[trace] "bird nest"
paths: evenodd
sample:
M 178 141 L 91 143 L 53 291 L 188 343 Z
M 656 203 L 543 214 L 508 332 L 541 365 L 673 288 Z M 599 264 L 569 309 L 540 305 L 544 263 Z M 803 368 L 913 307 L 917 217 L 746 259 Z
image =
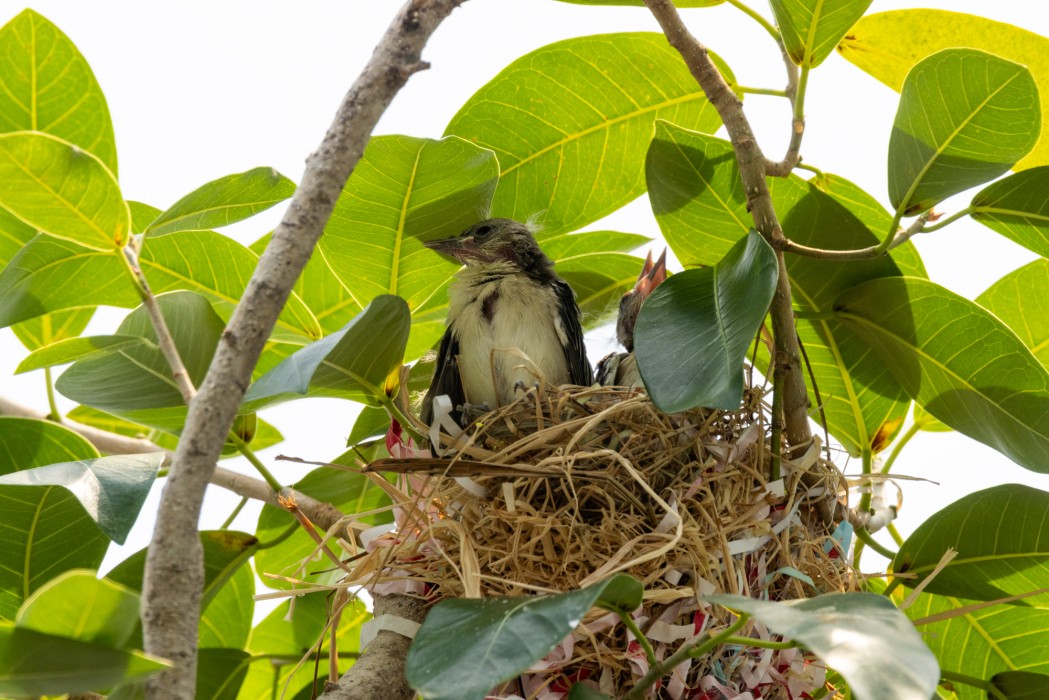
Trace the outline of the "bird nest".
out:
M 644 583 L 644 603 L 634 619 L 663 659 L 694 634 L 728 624 L 732 613 L 703 601 L 703 595 L 724 592 L 771 600 L 784 600 L 855 589 L 854 572 L 843 560 L 816 506 L 835 502 L 844 489 L 839 471 L 821 455 L 817 440 L 796 457 L 781 460 L 782 479 L 770 480 L 773 462 L 767 407 L 759 390 L 747 388 L 741 408 L 731 411 L 697 409 L 671 415 L 659 411 L 641 390 L 607 387 L 554 389 L 547 386 L 484 416 L 455 440 L 453 457 L 437 459 L 398 445 L 405 457 L 374 462 L 371 470 L 400 473 L 397 486 L 385 486 L 395 498 L 396 529 L 366 539 L 367 553 L 356 558 L 344 582 L 367 585 L 374 593 L 412 593 L 428 598 L 524 595 L 574 590 L 622 572 Z M 525 697 L 557 697 L 575 681 L 586 677 L 617 698 L 647 670 L 647 658 L 616 616 L 594 610 L 567 641 L 504 692 Z M 662 697 L 689 697 L 700 689 L 715 698 L 749 692 L 755 697 L 798 697 L 823 685 L 823 671 L 795 650 L 746 649 L 735 646 L 686 663 L 660 691 Z M 748 633 L 768 636 L 759 624 Z

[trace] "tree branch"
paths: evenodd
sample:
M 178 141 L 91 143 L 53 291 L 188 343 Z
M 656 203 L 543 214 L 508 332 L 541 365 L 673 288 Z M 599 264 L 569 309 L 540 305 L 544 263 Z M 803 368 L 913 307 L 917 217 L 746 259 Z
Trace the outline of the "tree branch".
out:
M 766 181 L 766 160 L 757 142 L 739 101 L 710 58 L 707 49 L 687 30 L 671 0 L 644 0 L 647 6 L 660 25 L 670 44 L 679 52 L 709 100 L 717 110 L 727 130 L 735 151 L 755 228 L 775 248 L 777 239 L 783 239 L 782 229 L 776 215 Z M 770 309 L 775 341 L 773 368 L 785 393 L 783 402 L 785 431 L 788 444 L 792 446 L 807 444 L 811 439 L 807 413 L 809 407 L 793 315 L 791 290 L 782 251 L 777 249 L 779 279 Z
M 285 509 L 280 501 L 281 497 L 293 499 L 300 510 L 315 524 L 323 530 L 328 530 L 345 515 L 330 503 L 323 502 L 293 489 L 284 488 L 277 494 L 262 480 L 221 467 L 216 466 L 211 478 L 211 483 L 242 496 L 261 501 L 272 506 Z M 78 433 L 90 442 L 103 454 L 136 454 L 165 452 L 164 466 L 169 466 L 175 454 L 146 439 L 127 437 L 69 420 L 64 418 L 61 425 Z M 49 420 L 45 414 L 0 396 L 0 415 Z
M 307 262 L 349 176 L 359 160 L 376 123 L 410 75 L 424 67 L 420 54 L 429 36 L 462 0 L 410 0 L 399 10 L 368 63 L 343 100 L 318 150 L 308 158 L 303 178 L 258 265 L 220 341 L 207 375 L 189 407 L 187 419 L 162 497 L 145 571 L 142 616 L 146 651 L 174 662 L 174 668 L 149 680 L 147 698 L 179 700 L 195 695 L 197 632 L 204 571 L 197 527 L 203 496 L 258 359 L 295 282 Z

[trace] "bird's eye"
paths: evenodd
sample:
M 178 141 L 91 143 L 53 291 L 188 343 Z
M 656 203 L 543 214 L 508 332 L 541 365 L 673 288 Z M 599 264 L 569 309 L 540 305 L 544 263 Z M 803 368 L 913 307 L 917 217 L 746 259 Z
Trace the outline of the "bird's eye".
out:
M 492 229 L 491 225 L 483 225 L 476 229 L 474 233 L 475 238 L 483 238 L 487 236 L 491 233 Z

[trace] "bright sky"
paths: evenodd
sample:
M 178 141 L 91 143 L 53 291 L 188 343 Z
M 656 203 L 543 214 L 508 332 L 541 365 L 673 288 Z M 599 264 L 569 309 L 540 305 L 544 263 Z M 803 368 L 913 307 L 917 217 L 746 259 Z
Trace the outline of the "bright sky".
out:
M 59 26 L 86 56 L 107 97 L 115 127 L 124 196 L 164 208 L 208 180 L 266 164 L 299 181 L 305 158 L 319 142 L 341 98 L 369 56 L 401 2 L 315 0 L 299 3 L 250 0 L 185 0 L 162 4 L 136 1 L 39 0 L 31 6 Z M 546 0 L 470 0 L 442 25 L 423 55 L 434 67 L 413 77 L 380 123 L 376 133 L 438 137 L 462 102 L 512 60 L 547 43 L 582 34 L 659 30 L 644 8 L 585 7 Z M 812 74 L 806 106 L 807 130 L 802 152 L 807 162 L 851 179 L 887 203 L 886 151 L 898 96 L 834 54 Z M 939 485 L 901 481 L 906 495 L 898 525 L 905 534 L 936 510 L 967 493 L 999 483 L 1021 481 L 1049 491 L 1049 477 L 1028 472 L 991 449 L 956 434 L 924 434 L 913 440 L 894 471 L 939 481 Z M 916 241 L 932 280 L 970 298 L 1034 256 L 978 224 L 963 221 Z M 742 85 L 782 88 L 784 80 L 779 54 L 762 30 L 730 6 L 684 12 L 693 33 L 728 62 Z M 288 403 L 263 415 L 283 430 L 286 442 L 261 454 L 266 459 L 280 453 L 321 461 L 341 453 L 355 413 L 348 402 L 317 401 Z M 1029 1 L 988 3 L 984 0 L 875 1 L 872 12 L 909 7 L 933 7 L 988 16 L 1049 36 L 1049 4 Z M 0 394 L 46 409 L 42 372 L 11 377 L 25 351 L 7 329 L 0 332 Z M 789 137 L 789 112 L 783 99 L 747 96 L 746 109 L 765 153 L 778 159 Z M 660 236 L 645 196 L 591 228 L 608 228 Z M 105 569 L 148 543 L 159 491 L 156 487 L 125 547 L 111 549 Z M 201 526 L 219 527 L 239 499 L 215 487 L 208 495 Z M 282 206 L 226 232 L 249 244 L 279 221 Z M 99 314 L 87 333 L 109 334 L 126 311 Z M 592 355 L 599 356 L 615 334 L 611 328 L 594 333 Z M 304 470 L 285 463 L 271 465 L 281 481 L 293 481 Z M 248 508 L 234 521 L 237 528 L 253 532 L 258 508 Z M 962 197 L 938 207 L 948 213 L 961 207 Z M 7 2 L 1 24 L 22 8 Z M 769 14 L 760 0 L 753 6 Z

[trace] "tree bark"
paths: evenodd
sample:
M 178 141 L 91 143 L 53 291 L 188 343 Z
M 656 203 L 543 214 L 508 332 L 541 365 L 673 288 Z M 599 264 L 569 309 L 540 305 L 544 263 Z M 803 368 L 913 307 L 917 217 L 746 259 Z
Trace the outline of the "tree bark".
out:
M 209 371 L 192 402 L 162 498 L 145 571 L 142 616 L 146 651 L 174 662 L 174 668 L 150 680 L 147 686 L 147 697 L 180 700 L 194 696 L 195 688 L 198 619 L 203 578 L 203 563 L 197 528 L 203 496 L 258 359 L 295 282 L 307 262 L 345 183 L 361 156 L 376 122 L 410 76 L 427 66 L 419 60 L 428 37 L 462 0 L 409 0 L 397 14 L 364 70 L 346 95 L 318 150 L 308 158 L 302 181 L 249 282 L 242 299 L 221 338 Z

